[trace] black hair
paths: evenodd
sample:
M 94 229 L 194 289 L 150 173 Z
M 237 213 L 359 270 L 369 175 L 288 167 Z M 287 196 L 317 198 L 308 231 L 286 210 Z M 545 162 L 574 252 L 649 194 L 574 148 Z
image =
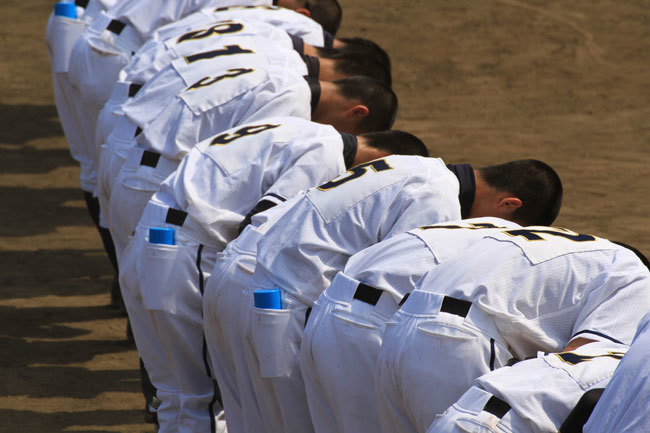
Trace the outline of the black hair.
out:
M 547 164 L 541 161 L 532 159 L 524 159 L 486 167 L 478 169 L 481 177 L 488 185 L 500 191 L 507 191 L 521 200 L 523 204 L 511 216 L 524 225 L 537 225 L 550 226 L 558 215 L 561 205 L 563 193 L 562 185 L 559 175 Z
M 360 136 L 367 140 L 368 145 L 374 148 L 384 150 L 392 154 L 411 155 L 416 155 L 428 157 L 429 153 L 424 143 L 417 137 L 410 133 L 399 130 L 389 130 L 387 131 L 380 131 L 365 133 Z
M 397 97 L 390 87 L 379 81 L 365 76 L 355 76 L 338 80 L 332 82 L 345 98 L 358 101 L 369 109 L 369 114 L 357 125 L 365 132 L 389 130 L 392 126 L 397 116 L 398 104 Z
M 372 52 L 357 51 L 342 49 L 316 47 L 318 57 L 335 60 L 335 70 L 339 73 L 348 76 L 354 76 L 356 75 L 369 77 L 382 82 L 388 86 L 391 86 L 391 76 L 390 69 L 385 67 L 378 59 L 374 57 Z
M 333 35 L 335 35 L 339 28 L 342 20 L 342 9 L 337 0 L 307 0 L 305 6 L 310 12 L 311 18 L 320 24 L 324 30 Z
M 373 41 L 365 38 L 357 37 L 350 38 L 339 38 L 338 40 L 344 43 L 344 46 L 339 49 L 343 51 L 360 52 L 365 53 L 375 59 L 389 71 L 391 70 L 391 63 L 389 55 L 383 48 Z

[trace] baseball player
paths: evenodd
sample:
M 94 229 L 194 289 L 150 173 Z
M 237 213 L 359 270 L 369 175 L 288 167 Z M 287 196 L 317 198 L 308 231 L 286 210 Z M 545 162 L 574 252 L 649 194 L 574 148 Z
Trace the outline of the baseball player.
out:
M 168 362 L 169 377 L 179 382 L 181 409 L 178 429 L 200 429 L 199 408 L 209 406 L 213 381 L 203 344 L 202 307 L 201 293 L 214 263 L 216 253 L 235 237 L 239 225 L 250 210 L 269 207 L 294 195 L 300 190 L 319 184 L 351 166 L 390 154 L 393 150 L 420 153 L 426 152 L 424 145 L 410 134 L 395 132 L 381 132 L 359 137 L 337 132 L 333 127 L 295 118 L 269 118 L 258 124 L 250 124 L 229 130 L 194 147 L 183 160 L 177 171 L 168 178 L 147 205 L 124 260 L 123 280 L 137 281 L 138 286 L 123 286 L 124 290 L 139 292 L 156 331 L 155 336 L 134 327 L 136 343 L 141 339 L 158 339 Z M 174 227 L 176 234 L 176 246 L 154 245 L 146 243 L 147 229 L 153 226 Z M 209 425 L 208 412 L 204 411 L 204 428 Z M 146 365 L 148 359 L 147 353 L 141 353 Z M 124 274 L 136 271 L 136 277 Z
M 284 309 L 276 310 L 252 308 L 249 314 L 250 332 L 256 359 L 250 360 L 248 368 L 259 368 L 265 380 L 266 395 L 277 395 L 286 432 L 308 431 L 312 428 L 298 364 L 298 354 L 307 310 L 328 286 L 336 273 L 342 270 L 351 255 L 382 240 L 424 224 L 456 220 L 461 218 L 491 215 L 515 221 L 526 220 L 533 214 L 533 219 L 548 218 L 552 221 L 559 208 L 561 185 L 556 173 L 544 163 L 532 160 L 517 161 L 475 171 L 468 165 L 447 167 L 442 160 L 408 156 L 392 156 L 353 168 L 349 173 L 311 190 L 274 225 L 258 243 L 257 264 L 249 286 L 251 290 L 280 288 Z M 493 172 L 507 173 L 512 183 L 505 189 L 487 182 Z M 519 192 L 527 191 L 528 198 Z
M 645 432 L 650 430 L 650 421 L 647 415 L 650 390 L 649 382 L 650 374 L 650 365 L 648 361 L 648 353 L 650 346 L 650 314 L 646 314 L 639 326 L 630 348 L 618 367 L 583 429 L 584 433 L 627 432 Z
M 512 366 L 499 368 L 478 378 L 472 387 L 438 419 L 428 428 L 427 433 L 458 433 L 470 431 L 480 433 L 504 433 L 571 432 L 560 428 L 574 407 L 587 392 L 600 390 L 607 385 L 629 346 L 608 341 L 585 344 L 573 351 L 548 354 L 541 352 L 534 358 L 519 362 Z
M 397 108 L 396 96 L 388 87 L 370 78 L 358 76 L 329 82 L 303 78 L 302 73 L 289 68 L 271 67 L 248 67 L 254 59 L 245 53 L 239 60 L 237 55 L 223 57 L 225 62 L 234 61 L 233 67 L 209 68 L 213 61 L 205 61 L 200 68 L 186 68 L 185 59 L 174 61 L 169 69 L 164 69 L 141 90 L 137 97 L 123 108 L 127 118 L 143 129 L 137 140 L 140 145 L 131 151 L 113 188 L 110 201 L 110 227 L 118 246 L 118 254 L 126 238 L 134 230 L 144 205 L 163 179 L 177 167 L 178 163 L 191 146 L 214 133 L 245 122 L 278 115 L 294 116 L 332 125 L 343 132 L 356 133 L 389 129 L 394 121 Z M 158 106 L 158 99 L 163 92 L 157 91 L 159 81 L 165 82 L 168 75 L 187 87 L 161 110 Z M 155 161 L 142 160 L 145 149 L 158 155 Z M 298 56 L 293 50 L 290 55 Z
M 425 226 L 392 237 L 354 254 L 347 262 L 344 271 L 336 275 L 331 284 L 316 301 L 303 337 L 301 349 L 301 370 L 304 380 L 310 411 L 316 432 L 379 432 L 380 428 L 374 393 L 375 367 L 386 323 L 398 309 L 398 304 L 414 289 L 417 282 L 424 274 L 441 262 L 459 253 L 465 248 L 491 231 L 521 227 L 516 223 L 497 218 L 485 217 Z
M 555 352 L 572 349 L 586 342 L 595 340 L 629 344 L 639 321 L 650 308 L 650 273 L 632 251 L 601 238 L 543 226 L 535 226 L 489 234 L 455 257 L 440 264 L 424 276 L 386 328 L 377 366 L 376 388 L 382 432 L 426 432 L 437 414 L 441 413 L 466 391 L 477 377 L 503 365 L 513 356 L 522 359 L 535 355 L 537 351 Z

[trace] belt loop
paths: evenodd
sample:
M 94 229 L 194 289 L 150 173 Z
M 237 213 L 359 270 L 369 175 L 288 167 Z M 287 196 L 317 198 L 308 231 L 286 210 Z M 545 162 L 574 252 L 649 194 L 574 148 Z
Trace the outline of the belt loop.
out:
M 118 20 L 112 19 L 106 28 L 106 30 L 107 30 L 119 36 L 126 26 L 126 24 Z
M 172 208 L 169 208 L 167 213 L 165 223 L 171 224 L 179 226 L 183 225 L 188 214 L 184 211 Z
M 360 282 L 355 292 L 353 298 L 374 306 L 376 305 L 383 292 L 380 290 L 368 285 L 361 283 Z
M 493 395 L 487 402 L 483 408 L 483 410 L 494 415 L 499 418 L 503 418 L 503 416 L 512 408 L 508 403 Z
M 158 164 L 161 154 L 153 151 L 145 150 L 142 154 L 141 160 L 140 161 L 140 165 L 143 166 L 147 166 L 155 169 Z
M 137 83 L 133 83 L 129 85 L 128 96 L 130 97 L 134 97 L 142 87 L 144 85 L 142 84 Z
M 456 315 L 462 317 L 466 317 L 470 309 L 472 304 L 471 302 L 447 296 L 444 296 L 440 310 L 442 312 Z

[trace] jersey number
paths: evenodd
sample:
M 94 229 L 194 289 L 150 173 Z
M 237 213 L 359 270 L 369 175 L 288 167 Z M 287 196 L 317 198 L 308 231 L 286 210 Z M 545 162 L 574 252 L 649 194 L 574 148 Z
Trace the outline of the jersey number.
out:
M 191 55 L 184 57 L 184 58 L 188 64 L 201 60 L 206 60 L 221 56 L 229 55 L 253 53 L 253 51 L 248 49 L 244 49 L 237 45 L 227 45 L 222 49 L 209 51 Z
M 564 229 L 518 229 L 505 231 L 503 232 L 514 237 L 522 236 L 529 241 L 547 240 L 539 234 L 549 235 L 564 238 L 576 242 L 580 242 L 595 241 L 596 239 L 594 236 L 572 232 Z
M 281 125 L 264 124 L 262 125 L 255 125 L 247 126 L 237 130 L 233 133 L 225 133 L 217 136 L 211 141 L 210 146 L 215 145 L 225 145 L 233 141 L 248 135 L 254 135 L 270 129 L 278 128 Z
M 572 365 L 575 365 L 583 362 L 587 362 L 597 358 L 609 357 L 617 360 L 621 360 L 625 354 L 622 352 L 609 352 L 605 355 L 596 355 L 592 356 L 588 355 L 582 355 L 572 352 L 563 352 L 554 354 L 563 361 L 562 362 Z
M 333 180 L 322 185 L 317 188 L 322 191 L 330 190 L 350 181 L 351 181 L 360 177 L 367 173 L 369 167 L 375 172 L 379 172 L 392 169 L 384 159 L 380 159 L 357 165 L 348 170 L 349 175 L 341 179 Z
M 178 38 L 177 43 L 178 44 L 185 41 L 203 39 L 209 37 L 213 35 L 218 35 L 234 33 L 241 31 L 244 27 L 241 23 L 231 22 L 222 22 L 224 23 L 219 23 L 207 29 L 200 30 L 189 32 L 183 35 Z
M 250 73 L 254 71 L 254 69 L 242 68 L 237 68 L 233 69 L 228 69 L 226 74 L 221 75 L 216 77 L 205 77 L 195 83 L 187 88 L 188 91 L 193 90 L 200 89 L 198 88 L 209 86 L 227 78 L 233 78 L 241 75 Z
M 448 225 L 432 225 L 419 227 L 420 230 L 439 229 L 466 229 L 470 230 L 485 229 L 491 229 L 506 228 L 504 227 L 497 226 L 491 223 L 470 223 L 470 226 Z

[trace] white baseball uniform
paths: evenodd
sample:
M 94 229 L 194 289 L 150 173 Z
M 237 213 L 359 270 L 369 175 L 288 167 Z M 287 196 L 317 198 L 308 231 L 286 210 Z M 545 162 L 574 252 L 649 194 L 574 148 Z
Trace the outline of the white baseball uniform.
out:
M 152 316 L 156 335 L 147 335 L 147 339 L 158 339 L 168 361 L 167 370 L 179 383 L 181 412 L 178 425 L 181 431 L 206 431 L 211 419 L 206 409 L 212 399 L 213 380 L 203 342 L 202 307 L 203 288 L 217 255 L 237 233 L 237 229 L 247 213 L 261 200 L 277 203 L 345 171 L 344 152 L 348 157 L 347 165 L 352 163 L 356 149 L 356 138 L 349 134 L 341 134 L 332 127 L 296 118 L 268 118 L 263 122 L 237 127 L 209 139 L 194 147 L 183 160 L 177 171 L 168 178 L 147 205 L 125 258 L 137 262 L 135 269 L 127 263 L 124 272 L 137 272 L 137 279 L 124 274 L 121 281 L 131 281 L 131 286 L 122 290 L 139 291 L 148 316 Z M 176 233 L 176 246 L 160 245 L 147 243 L 147 228 L 156 226 L 173 227 Z M 140 355 L 149 369 L 146 351 Z M 135 334 L 137 339 L 146 329 Z
M 216 23 L 212 20 L 207 27 L 196 28 L 165 41 L 151 41 L 142 48 L 147 50 L 134 58 L 130 65 L 134 65 L 134 73 L 125 77 L 125 81 L 118 81 L 98 120 L 98 140 L 102 140 L 101 131 L 111 128 L 123 114 L 122 107 L 129 97 L 135 96 L 141 86 L 128 83 L 141 83 L 149 81 L 153 75 L 178 58 L 211 51 L 226 46 L 237 46 L 241 43 L 249 43 L 260 40 L 262 44 L 257 50 L 268 50 L 269 62 L 277 61 L 281 66 L 285 66 L 286 57 L 291 56 L 298 62 L 297 57 L 268 45 L 274 42 L 290 51 L 293 47 L 292 41 L 286 32 L 262 21 L 245 21 L 240 20 Z M 98 171 L 98 196 L 103 209 L 108 210 L 108 203 L 110 199 L 112 185 L 129 149 L 134 145 L 134 133 L 130 131 L 129 136 L 124 140 L 115 136 L 109 141 L 96 141 L 103 144 Z M 165 89 L 170 98 L 176 96 L 174 88 Z M 105 210 L 105 218 L 108 219 L 109 212 Z M 304 62 L 297 64 L 304 68 Z
M 97 119 L 100 111 L 109 98 L 120 71 L 126 64 L 130 58 L 147 39 L 156 28 L 194 12 L 208 5 L 215 6 L 219 3 L 214 0 L 123 0 L 96 15 L 93 20 L 86 28 L 73 47 L 69 67 L 69 80 L 78 92 L 75 96 L 74 103 L 82 125 L 84 150 L 88 158 L 93 162 L 86 172 L 82 172 L 82 178 L 87 178 L 92 186 L 92 192 L 96 194 L 96 178 L 99 159 L 99 146 L 103 143 L 95 143 Z M 256 4 L 257 0 L 232 0 L 231 3 Z M 269 0 L 260 0 L 266 4 Z
M 650 401 L 650 365 L 648 361 L 650 348 L 650 312 L 642 320 L 629 350 L 619 365 L 583 429 L 585 433 L 625 432 L 638 433 L 650 431 L 650 419 L 648 415 L 648 401 Z
M 256 392 L 255 384 L 262 382 L 259 366 L 247 367 L 246 355 L 253 353 L 251 341 L 243 336 L 247 334 L 244 327 L 249 324 L 244 315 L 252 301 L 252 296 L 248 290 L 248 283 L 256 265 L 257 242 L 276 221 L 299 199 L 299 195 L 268 210 L 255 215 L 251 222 L 235 240 L 229 243 L 223 252 L 217 259 L 203 294 L 203 320 L 204 332 L 215 376 L 221 389 L 224 406 L 228 413 L 228 427 L 232 432 L 283 433 L 279 407 L 274 399 L 260 399 L 268 396 Z M 277 414 L 276 418 L 264 421 L 261 414 L 262 405 L 267 413 Z
M 439 265 L 420 280 L 417 290 L 412 293 L 387 326 L 377 366 L 376 390 L 382 430 L 388 432 L 425 432 L 432 422 L 436 413 L 441 413 L 467 390 L 475 378 L 505 364 L 512 354 L 520 359 L 535 355 L 538 350 L 556 352 L 563 349 L 572 338 L 579 337 L 629 344 L 638 322 L 650 306 L 650 273 L 630 250 L 596 237 L 548 227 L 527 227 L 489 235 L 466 249 L 463 253 Z
M 175 170 L 183 156 L 196 144 L 213 134 L 244 123 L 274 116 L 291 116 L 310 119 L 312 107 L 312 86 L 302 77 L 307 69 L 303 60 L 294 50 L 286 50 L 249 34 L 246 44 L 235 45 L 236 49 L 252 51 L 241 55 L 224 55 L 205 60 L 188 63 L 188 56 L 176 60 L 147 83 L 133 100 L 124 106 L 125 117 L 143 130 L 136 140 L 140 145 L 132 148 L 110 193 L 110 227 L 118 253 L 134 229 L 147 201 L 166 177 Z M 179 94 L 165 98 L 163 89 L 182 88 Z M 145 155 L 153 155 L 154 160 L 146 160 Z M 207 53 L 197 53 L 201 57 Z M 263 51 L 255 51 L 258 47 Z
M 520 227 L 516 223 L 492 217 L 485 217 L 424 226 L 390 238 L 354 254 L 348 261 L 343 272 L 336 275 L 331 284 L 316 301 L 303 337 L 301 349 L 301 371 L 304 379 L 311 415 L 317 433 L 332 432 L 379 432 L 380 428 L 374 392 L 375 369 L 386 323 L 397 310 L 401 299 L 414 290 L 417 282 L 423 275 L 441 262 L 457 254 L 490 231 Z
M 298 359 L 306 311 L 327 287 L 336 273 L 342 269 L 351 255 L 382 240 L 424 224 L 461 219 L 459 196 L 468 186 L 462 188 L 457 177 L 440 159 L 394 155 L 356 166 L 344 175 L 310 191 L 270 229 L 258 245 L 258 260 L 250 286 L 252 290 L 281 288 L 285 310 L 272 310 L 253 308 L 249 313 L 251 338 L 254 344 L 256 358 L 249 363 L 258 362 L 263 377 L 270 379 L 264 382 L 268 395 L 276 395 L 281 408 L 285 432 L 305 432 L 312 429 Z
M 471 388 L 438 419 L 428 428 L 428 433 L 458 433 L 470 431 L 480 433 L 555 433 L 586 391 L 598 388 L 605 388 L 621 359 L 628 349 L 627 345 L 610 342 L 592 342 L 570 352 L 548 354 L 541 351 L 537 357 L 520 362 L 511 367 L 503 367 L 479 377 Z M 620 430 L 606 430 L 611 432 Z
M 52 71 L 55 102 L 60 121 L 70 149 L 71 155 L 82 167 L 81 190 L 92 192 L 93 184 L 92 179 L 85 178 L 93 163 L 84 149 L 82 135 L 83 125 L 74 102 L 75 98 L 79 98 L 78 91 L 71 85 L 68 75 L 69 64 L 73 46 L 81 35 L 86 25 L 92 21 L 93 17 L 103 10 L 113 5 L 116 1 L 108 0 L 91 0 L 87 2 L 77 2 L 79 10 L 84 10 L 83 14 L 76 19 L 66 17 L 56 16 L 52 13 L 48 21 L 45 37 Z

